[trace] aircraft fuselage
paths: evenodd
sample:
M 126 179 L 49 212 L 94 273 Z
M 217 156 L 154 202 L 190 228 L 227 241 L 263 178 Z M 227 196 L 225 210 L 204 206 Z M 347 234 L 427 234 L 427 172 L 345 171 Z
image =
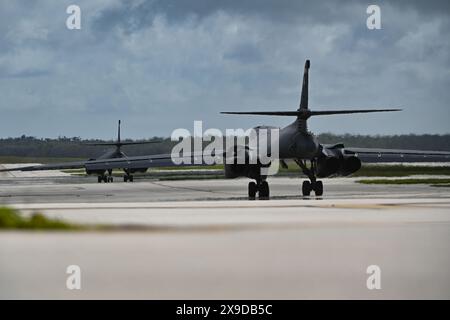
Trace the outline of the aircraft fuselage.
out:
M 298 122 L 297 120 L 285 127 L 280 129 L 279 134 L 279 155 L 280 159 L 311 159 L 315 157 L 319 154 L 320 149 L 320 145 L 316 138 L 313 134 L 300 131 L 298 127 Z

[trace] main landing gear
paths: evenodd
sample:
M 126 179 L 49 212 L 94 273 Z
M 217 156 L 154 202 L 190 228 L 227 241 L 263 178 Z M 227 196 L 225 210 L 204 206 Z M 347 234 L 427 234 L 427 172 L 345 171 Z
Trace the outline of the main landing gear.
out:
M 125 174 L 123 178 L 124 182 L 129 182 L 127 181 L 132 182 L 133 182 L 133 175 Z
M 249 200 L 254 200 L 256 197 L 256 193 L 258 193 L 259 199 L 264 200 L 268 200 L 270 195 L 270 192 L 268 182 L 265 180 L 258 180 L 255 182 L 249 182 L 248 187 L 248 194 Z
M 107 183 L 111 182 L 111 183 L 113 182 L 112 171 L 113 170 L 108 170 L 108 175 L 103 174 L 98 176 L 98 183 L 104 182 Z
M 103 176 L 98 176 L 98 183 L 104 182 L 106 183 L 113 182 L 113 177 L 111 176 L 101 175 Z
M 310 181 L 303 181 L 302 188 L 302 192 L 303 196 L 309 196 L 312 190 L 313 191 L 315 192 L 316 196 L 322 196 L 323 194 L 323 185 L 322 181 L 316 180 L 315 173 L 316 164 L 315 160 L 311 160 L 311 166 L 309 169 L 306 165 L 306 162 L 303 160 L 296 160 L 296 162 L 302 170 L 304 174 L 308 177 Z

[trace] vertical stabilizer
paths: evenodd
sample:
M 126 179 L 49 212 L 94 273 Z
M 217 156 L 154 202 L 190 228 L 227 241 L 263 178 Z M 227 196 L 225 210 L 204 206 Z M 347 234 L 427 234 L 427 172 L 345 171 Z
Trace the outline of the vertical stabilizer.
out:
M 299 108 L 298 110 L 307 110 L 308 108 L 308 100 L 309 80 L 309 76 L 310 60 L 306 60 L 304 70 L 303 81 L 302 83 L 301 96 Z M 298 120 L 298 125 L 299 131 L 303 133 L 307 133 L 307 120 L 305 119 L 300 119 L 300 117 L 298 117 L 297 122 Z
M 300 103 L 299 110 L 304 109 L 308 109 L 308 89 L 309 85 L 308 83 L 310 63 L 310 60 L 306 60 L 304 70 L 303 80 L 302 84 L 301 97 Z
M 119 143 L 120 145 L 121 141 L 121 137 L 120 133 L 121 127 L 120 129 L 121 125 L 121 120 L 119 120 L 118 123 L 118 134 L 117 143 Z

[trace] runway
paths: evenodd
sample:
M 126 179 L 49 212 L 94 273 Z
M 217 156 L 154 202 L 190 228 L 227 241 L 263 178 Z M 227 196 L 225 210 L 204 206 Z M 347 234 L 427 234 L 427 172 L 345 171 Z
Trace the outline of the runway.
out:
M 183 201 L 246 200 L 248 179 L 242 179 L 182 180 L 169 181 L 147 180 L 138 180 L 133 183 L 126 183 L 119 181 L 109 184 L 98 184 L 95 177 L 49 177 L 5 178 L 0 176 L 0 203 L 71 203 L 86 202 L 90 203 L 113 202 L 128 202 Z M 333 179 L 323 179 L 324 185 L 324 199 L 394 198 L 432 198 L 449 197 L 449 188 L 439 188 L 422 185 L 364 185 L 355 183 L 356 178 L 337 178 Z M 268 180 L 270 184 L 271 199 L 305 199 L 301 196 L 301 184 L 304 178 L 272 178 Z
M 128 226 L 122 230 L 102 232 L 0 232 L 0 298 L 57 298 L 218 299 L 332 299 L 427 298 L 450 299 L 450 200 L 448 188 L 438 188 L 425 185 L 378 186 L 357 184 L 353 179 L 324 179 L 325 193 L 321 198 L 299 196 L 301 179 L 285 178 L 271 178 L 271 200 L 248 201 L 245 196 L 248 180 L 139 181 L 132 183 L 97 184 L 93 178 L 71 177 L 22 178 L 0 177 L 0 203 L 19 208 L 24 215 L 36 212 L 78 223 Z M 66 289 L 66 267 L 73 264 L 80 265 L 82 272 L 82 290 Z M 381 290 L 369 290 L 365 284 L 369 276 L 365 271 L 370 264 L 381 268 Z

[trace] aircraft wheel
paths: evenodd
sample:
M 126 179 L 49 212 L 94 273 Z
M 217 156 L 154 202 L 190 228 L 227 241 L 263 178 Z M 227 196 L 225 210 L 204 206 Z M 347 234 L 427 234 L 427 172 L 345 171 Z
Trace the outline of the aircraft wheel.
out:
M 102 177 L 100 176 L 98 176 L 98 183 L 101 183 L 102 181 Z
M 269 185 L 267 181 L 263 181 L 261 184 L 259 192 L 259 199 L 264 200 L 268 200 L 270 195 Z
M 105 176 L 101 179 L 106 183 L 108 182 L 108 180 L 106 176 Z
M 257 191 L 257 187 L 256 183 L 252 181 L 253 182 L 249 182 L 248 187 L 248 194 L 249 200 L 254 200 L 256 196 Z
M 131 174 L 129 177 L 129 181 L 132 182 L 134 181 L 134 178 Z
M 322 181 L 316 181 L 315 186 L 314 184 L 314 189 L 316 196 L 322 196 L 323 194 L 323 185 Z
M 110 175 L 107 179 L 108 182 L 113 182 L 113 177 L 111 176 Z
M 128 175 L 124 175 L 123 180 L 125 182 L 129 181 L 128 180 Z
M 302 188 L 302 192 L 303 196 L 309 196 L 312 188 L 310 181 L 305 180 L 304 182 L 303 180 Z

